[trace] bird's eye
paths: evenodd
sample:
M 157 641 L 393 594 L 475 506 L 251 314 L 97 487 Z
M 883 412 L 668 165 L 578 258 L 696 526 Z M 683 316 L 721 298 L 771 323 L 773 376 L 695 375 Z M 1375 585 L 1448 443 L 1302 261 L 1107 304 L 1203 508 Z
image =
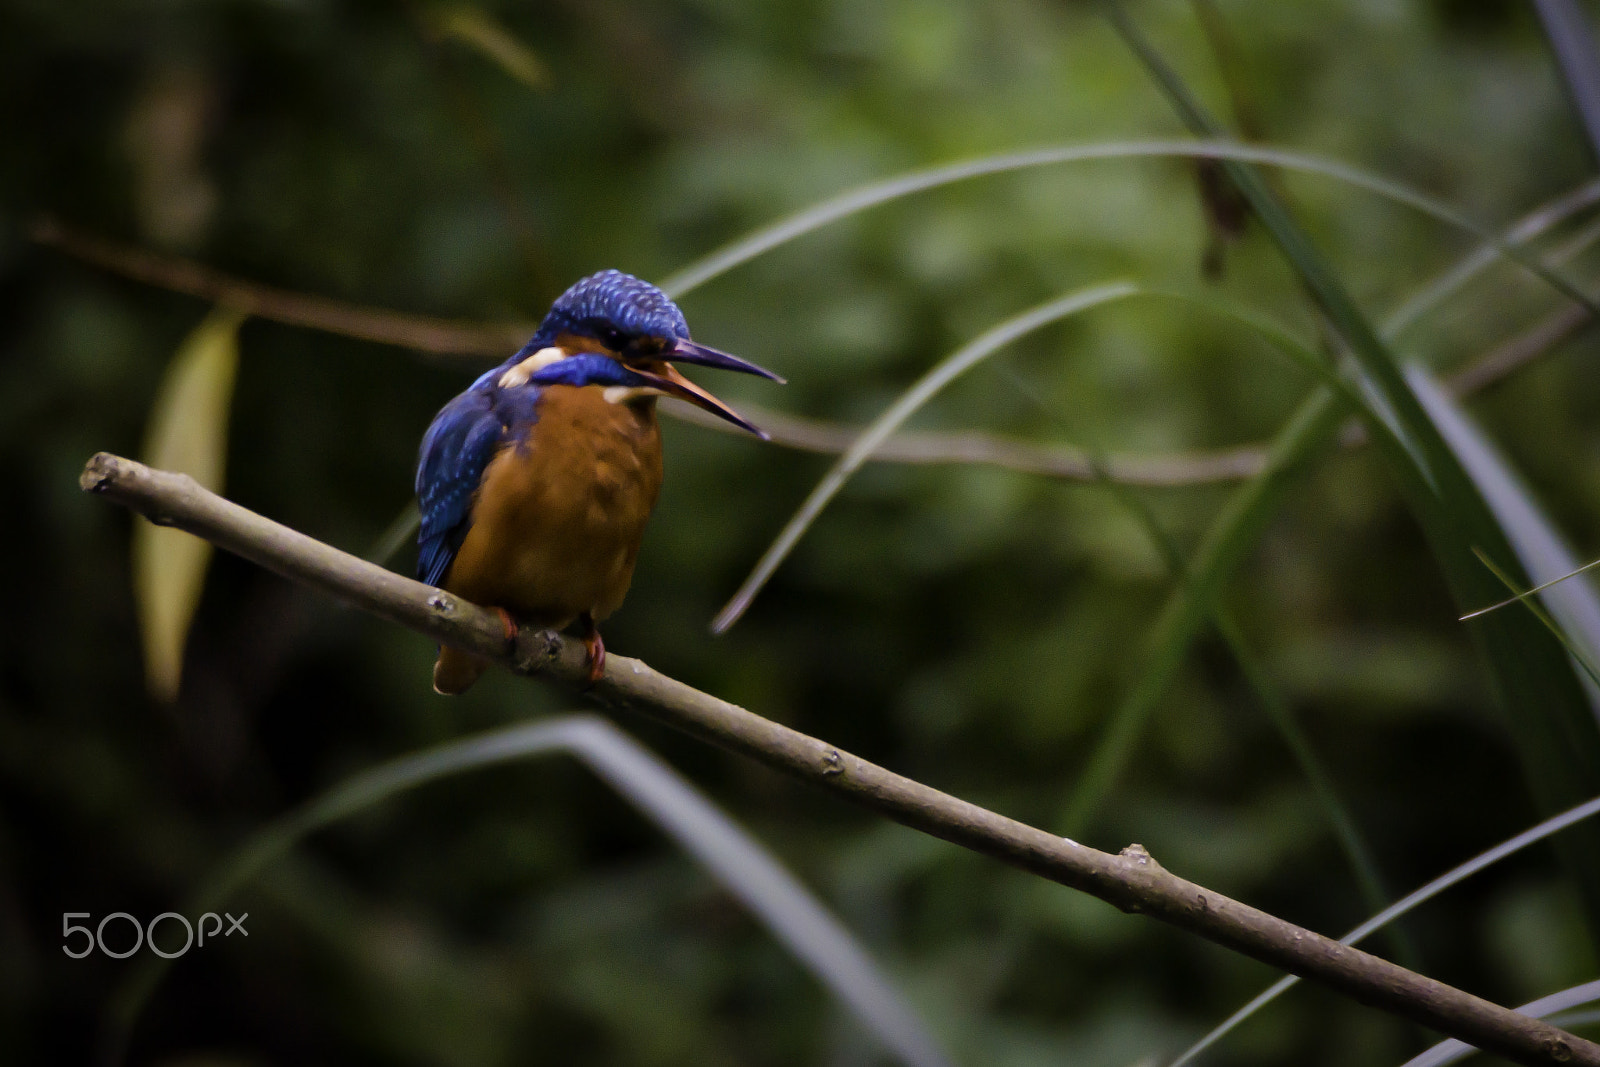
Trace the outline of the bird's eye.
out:
M 622 352 L 627 346 L 627 339 L 620 330 L 609 326 L 600 326 L 597 331 L 598 339 L 611 351 Z

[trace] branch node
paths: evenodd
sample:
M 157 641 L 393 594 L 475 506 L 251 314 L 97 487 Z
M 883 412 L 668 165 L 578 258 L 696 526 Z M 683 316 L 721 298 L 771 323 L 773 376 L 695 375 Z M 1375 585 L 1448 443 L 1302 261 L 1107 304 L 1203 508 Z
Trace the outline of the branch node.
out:
M 116 479 L 118 472 L 117 458 L 109 453 L 102 451 L 94 454 L 88 461 L 79 478 L 80 487 L 84 492 L 103 493 Z
M 1159 871 L 1164 869 L 1150 854 L 1142 844 L 1135 842 L 1122 849 L 1119 855 L 1139 867 Z
M 827 748 L 821 756 L 821 772 L 825 778 L 843 774 L 846 768 L 844 761 L 839 751 L 833 748 Z
M 528 628 L 519 628 L 514 647 L 512 666 L 517 673 L 528 675 L 543 673 L 558 660 L 562 648 L 556 633 L 546 629 L 532 630 Z

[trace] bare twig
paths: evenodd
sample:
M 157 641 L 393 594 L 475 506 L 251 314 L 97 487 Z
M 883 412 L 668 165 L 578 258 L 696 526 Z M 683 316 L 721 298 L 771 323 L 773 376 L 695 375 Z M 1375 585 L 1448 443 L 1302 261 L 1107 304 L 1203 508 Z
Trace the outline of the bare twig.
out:
M 528 323 L 475 323 L 411 315 L 271 287 L 235 277 L 189 260 L 111 241 L 45 218 L 32 227 L 33 240 L 124 277 L 234 307 L 273 321 L 402 347 L 433 355 L 466 359 L 501 358 L 518 347 L 536 327 Z M 1077 448 L 1039 444 L 978 432 L 953 434 L 897 433 L 875 451 L 871 460 L 924 465 L 955 463 L 988 465 L 1072 481 L 1098 481 L 1088 454 Z M 1175 487 L 1241 480 L 1259 474 L 1267 459 L 1264 447 L 1248 445 L 1230 449 L 1143 456 L 1125 455 L 1104 457 L 1101 473 L 1120 483 L 1156 487 Z M 1558 345 L 1592 320 L 1586 308 L 1569 304 L 1457 371 L 1446 384 L 1457 398 L 1485 388 Z M 859 435 L 861 428 L 781 413 L 747 404 L 740 407 L 781 446 L 823 454 L 842 454 Z M 663 408 L 679 419 L 722 432 L 742 432 L 690 405 L 669 403 Z M 1352 420 L 1339 439 L 1348 448 L 1366 441 L 1360 426 Z
M 1457 398 L 1469 395 L 1505 378 L 1516 370 L 1565 341 L 1594 319 L 1585 307 L 1577 305 L 1567 305 L 1550 314 L 1531 327 L 1503 342 L 1452 374 L 1446 381 L 1447 390 Z
M 178 257 L 164 255 L 101 238 L 46 217 L 34 222 L 31 239 L 124 277 L 237 308 L 260 318 L 438 355 L 502 358 L 519 346 L 535 327 L 522 323 L 473 324 L 371 308 L 251 282 Z
M 1127 912 L 1145 914 L 1428 1027 L 1524 1064 L 1583 1064 L 1600 1067 L 1600 1046 L 1337 942 L 1186 881 L 1165 870 L 1137 844 L 1114 856 L 1044 832 L 923 785 L 657 673 L 640 661 L 612 654 L 591 696 L 609 707 L 629 709 L 830 790 L 906 825 L 1095 896 Z M 552 633 L 523 629 L 509 648 L 498 615 L 449 594 L 387 571 L 248 511 L 199 487 L 192 479 L 101 452 L 89 460 L 80 485 L 162 523 L 186 530 L 300 583 L 312 586 L 448 644 L 497 659 L 523 674 L 538 673 L 577 687 L 587 675 L 583 645 Z
M 872 452 L 870 460 L 919 465 L 982 464 L 1074 481 L 1095 482 L 1094 462 L 1086 451 L 1071 447 L 1040 444 L 978 432 L 956 433 L 901 432 L 892 436 Z M 1245 479 L 1259 472 L 1267 462 L 1265 450 L 1250 446 L 1234 449 L 1148 456 L 1124 455 L 1103 458 L 1101 470 L 1117 482 L 1154 487 L 1170 487 Z M 835 455 L 848 451 L 863 429 L 780 412 L 741 402 L 739 410 L 769 434 L 773 442 L 801 451 Z M 724 421 L 686 403 L 669 400 L 663 408 L 683 421 L 721 431 Z

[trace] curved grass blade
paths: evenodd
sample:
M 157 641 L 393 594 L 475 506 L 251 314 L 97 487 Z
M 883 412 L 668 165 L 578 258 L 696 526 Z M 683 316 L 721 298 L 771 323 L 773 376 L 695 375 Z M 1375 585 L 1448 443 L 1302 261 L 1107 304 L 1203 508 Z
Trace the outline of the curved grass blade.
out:
M 1260 474 L 1236 490 L 1213 523 L 1189 567 L 1190 579 L 1171 596 L 1151 635 L 1149 657 L 1133 691 L 1118 706 L 1069 799 L 1060 820 L 1068 836 L 1082 836 L 1088 821 L 1132 754 L 1132 746 L 1155 705 L 1166 690 L 1205 615 L 1193 598 L 1218 589 L 1252 546 L 1293 481 L 1291 474 L 1305 466 L 1316 452 L 1327 445 L 1347 409 L 1332 390 L 1323 385 L 1304 400 L 1270 447 L 1272 460 Z M 1530 240 L 1588 202 L 1581 188 L 1539 208 L 1514 224 L 1520 235 Z M 1458 266 L 1421 290 L 1430 307 L 1460 288 L 1474 273 Z M 1406 307 L 1413 307 L 1412 317 L 1423 312 L 1415 297 L 1385 322 L 1385 335 L 1392 335 L 1407 326 Z M 1490 260 L 1474 252 L 1464 263 L 1480 259 L 1485 266 Z
M 976 159 L 905 174 L 850 190 L 755 232 L 678 271 L 661 282 L 661 288 L 676 299 L 721 274 L 791 240 L 858 212 L 914 193 L 965 180 L 1034 167 L 1095 160 L 1159 157 L 1214 159 L 1230 166 L 1230 173 L 1246 162 L 1308 172 L 1345 182 L 1414 209 L 1482 239 L 1574 301 L 1600 315 L 1600 306 L 1570 281 L 1551 270 L 1521 248 L 1436 197 L 1344 163 L 1295 151 L 1218 139 L 1115 142 L 1053 147 Z
M 1551 630 L 1558 638 L 1572 643 L 1571 655 L 1586 674 L 1584 680 L 1593 712 L 1600 717 L 1600 683 L 1594 681 L 1595 663 L 1600 660 L 1600 598 L 1586 581 L 1556 583 L 1580 570 L 1578 561 L 1526 486 L 1485 435 L 1421 367 L 1411 366 L 1404 372 L 1409 383 L 1502 526 L 1525 572 L 1544 591 L 1540 598 L 1555 620 Z M 1519 585 L 1507 575 L 1510 589 L 1515 592 Z
M 1529 599 L 1523 601 L 1529 611 L 1566 649 L 1579 668 L 1585 672 L 1591 685 L 1600 685 L 1600 672 L 1585 653 L 1572 642 L 1559 624 L 1550 615 L 1537 599 Z M 1481 550 L 1474 550 L 1480 562 L 1509 589 L 1516 589 L 1515 584 L 1505 569 L 1499 566 Z
M 1463 258 L 1410 298 L 1384 321 L 1384 335 L 1393 338 L 1437 307 L 1500 257 L 1498 245 L 1485 243 Z M 1508 245 L 1521 245 L 1533 240 L 1555 226 L 1600 202 L 1600 179 L 1594 179 L 1536 209 L 1503 232 L 1501 240 Z M 1546 261 L 1556 265 L 1565 264 L 1589 242 L 1580 242 L 1563 250 Z
M 1466 621 L 1530 598 L 1560 583 L 1583 574 L 1600 565 L 1599 558 L 1564 574 L 1525 591 L 1518 592 L 1514 595 L 1496 603 L 1461 616 L 1460 621 Z
M 1354 945 L 1447 889 L 1486 868 L 1577 823 L 1600 814 L 1600 797 L 1596 797 L 1567 811 L 1546 820 L 1441 875 L 1367 920 L 1339 940 L 1341 944 Z M 1301 980 L 1291 975 L 1280 980 L 1177 1057 L 1169 1067 L 1182 1067 L 1192 1062 L 1224 1036 Z
M 1600 1002 L 1600 981 L 1591 981 L 1535 1000 L 1514 1009 L 1522 1014 L 1541 1019 L 1556 1013 Z M 1448 1039 L 1407 1062 L 1401 1067 L 1439 1067 L 1456 1062 L 1480 1051 L 1475 1047 L 1455 1039 Z
M 1345 857 L 1368 908 L 1381 910 L 1389 896 L 1370 847 L 1333 783 L 1333 779 L 1230 611 L 1216 602 L 1210 606 L 1213 624 L 1234 658 L 1246 682 L 1276 728 L 1311 787 Z M 1182 579 L 1188 570 L 1180 551 L 1145 501 L 1133 488 L 1113 481 L 1098 456 L 1093 460 L 1098 482 L 1136 518 L 1161 553 L 1172 576 Z M 1413 970 L 1419 970 L 1420 957 L 1409 939 L 1394 931 L 1392 938 L 1396 961 Z
M 184 914 L 198 914 L 219 908 L 234 892 L 313 831 L 427 782 L 505 762 L 558 753 L 574 755 L 688 852 L 752 912 L 901 1061 L 921 1067 L 944 1067 L 949 1062 L 921 1021 L 846 929 L 760 844 L 660 760 L 606 720 L 594 716 L 576 715 L 541 723 L 523 724 L 444 744 L 361 772 L 258 832 L 233 853 L 196 893 Z M 152 954 L 127 979 L 112 1002 L 112 1062 L 119 1060 L 132 1028 L 167 969 L 167 961 Z
M 1600 53 L 1597 49 L 1593 30 L 1576 0 L 1533 0 L 1556 59 L 1568 97 L 1587 134 L 1593 155 L 1600 159 Z
M 1084 158 L 1116 158 L 1112 155 L 1083 156 L 1080 149 L 1065 148 L 995 157 L 923 171 L 865 186 L 834 198 L 755 233 L 677 272 L 663 284 L 665 289 L 677 297 L 724 272 L 804 234 L 868 208 L 936 186 L 985 175 Z M 1596 179 L 1536 208 L 1495 239 L 1486 242 L 1426 286 L 1386 321 L 1385 333 L 1392 336 L 1447 299 L 1503 255 L 1501 247 L 1525 244 L 1600 200 L 1600 179 Z M 386 564 L 416 530 L 418 519 L 413 502 L 401 511 L 367 554 L 367 559 Z M 1320 170 L 1315 157 L 1304 157 L 1300 169 L 1342 178 L 1342 173 Z M 1562 263 L 1583 248 L 1581 241 L 1556 260 Z M 1271 161 L 1290 166 L 1285 156 Z M 1202 142 L 1176 142 L 1186 147 Z
M 1264 470 L 1233 493 L 1206 533 L 1180 586 L 1174 591 L 1152 629 L 1148 643 L 1148 653 L 1133 688 L 1116 709 L 1085 765 L 1059 819 L 1062 834 L 1075 839 L 1085 836 L 1085 828 L 1129 760 L 1136 741 L 1151 713 L 1169 686 L 1220 587 L 1252 547 L 1278 509 L 1289 488 L 1319 448 L 1326 447 L 1349 410 L 1334 391 L 1321 385 L 1302 403 L 1273 442 Z
M 1205 614 L 1192 600 L 1220 586 L 1253 544 L 1292 482 L 1291 473 L 1305 466 L 1316 451 L 1326 446 L 1344 414 L 1335 393 L 1324 385 L 1304 400 L 1270 447 L 1272 460 L 1260 474 L 1237 490 L 1213 522 L 1189 569 L 1191 578 L 1173 594 L 1153 630 L 1150 645 L 1153 650 L 1134 689 L 1119 705 L 1070 797 L 1061 820 L 1068 836 L 1079 835 L 1131 754 L 1133 742 L 1168 685 Z M 1392 335 L 1408 325 L 1407 307 L 1413 307 L 1411 318 L 1459 289 L 1475 272 L 1458 266 L 1421 290 L 1426 302 L 1414 298 L 1385 322 L 1385 335 Z M 1530 240 L 1587 204 L 1583 187 L 1540 207 L 1514 225 L 1520 236 Z M 1474 252 L 1464 263 L 1479 259 L 1485 266 L 1490 260 Z
M 854 444 L 840 457 L 767 550 L 744 583 L 714 619 L 711 631 L 721 634 L 743 614 L 765 583 L 812 523 L 852 475 L 893 432 L 942 388 L 997 350 L 1032 331 L 1094 307 L 1132 296 L 1141 291 L 1132 283 L 1116 282 L 1084 288 L 1009 318 L 968 343 L 930 370 L 864 430 Z
M 1061 817 L 1062 832 L 1068 837 L 1082 837 L 1098 806 L 1130 758 L 1137 737 L 1183 661 L 1188 645 L 1216 604 L 1216 592 L 1254 542 L 1275 511 L 1293 473 L 1329 438 L 1347 411 L 1364 409 L 1367 399 L 1336 374 L 1300 340 L 1267 317 L 1214 298 L 1203 299 L 1171 291 L 1153 291 L 1245 325 L 1321 378 L 1323 384 L 1298 411 L 1273 445 L 1266 470 L 1235 493 L 1212 526 L 1151 633 L 1146 660 L 1132 691 L 1120 704 L 1073 788 Z M 1374 438 L 1392 452 L 1406 444 L 1391 435 L 1388 423 L 1368 414 Z
M 552 80 L 548 67 L 536 53 L 490 12 L 474 4 L 461 4 L 427 13 L 424 18 L 434 34 L 456 40 L 479 53 L 507 74 L 531 89 L 540 90 L 549 89 Z
M 1231 159 L 1222 163 L 1361 370 L 1364 387 L 1389 411 L 1411 445 L 1405 456 L 1389 455 L 1389 464 L 1427 538 L 1455 600 L 1465 611 L 1497 597 L 1498 585 L 1472 554 L 1475 546 L 1497 559 L 1514 558 L 1507 536 L 1404 377 L 1399 364 L 1306 235 L 1255 168 Z M 1579 679 L 1563 648 L 1534 620 L 1521 613 L 1499 613 L 1474 620 L 1471 633 L 1491 674 L 1505 724 L 1516 745 L 1527 787 L 1543 811 L 1559 810 L 1600 788 L 1600 735 Z M 1180 77 L 1139 33 L 1114 0 L 1104 8 L 1118 31 L 1195 135 L 1214 135 L 1218 128 Z M 1583 843 L 1560 847 L 1564 864 L 1573 875 L 1592 919 L 1600 925 L 1600 833 L 1589 831 Z

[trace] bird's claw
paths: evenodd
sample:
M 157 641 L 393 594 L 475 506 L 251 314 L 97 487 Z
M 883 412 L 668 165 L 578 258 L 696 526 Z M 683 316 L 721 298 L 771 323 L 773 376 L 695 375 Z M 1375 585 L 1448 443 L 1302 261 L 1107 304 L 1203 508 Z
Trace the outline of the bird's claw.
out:
M 583 626 L 583 641 L 587 652 L 589 668 L 587 676 L 587 682 L 589 686 L 595 685 L 603 678 L 606 655 L 605 647 L 597 626 L 590 615 L 584 614 L 581 619 Z
M 507 610 L 501 607 L 496 607 L 492 609 L 497 613 L 502 622 L 508 651 L 515 651 L 519 628 L 515 619 Z

